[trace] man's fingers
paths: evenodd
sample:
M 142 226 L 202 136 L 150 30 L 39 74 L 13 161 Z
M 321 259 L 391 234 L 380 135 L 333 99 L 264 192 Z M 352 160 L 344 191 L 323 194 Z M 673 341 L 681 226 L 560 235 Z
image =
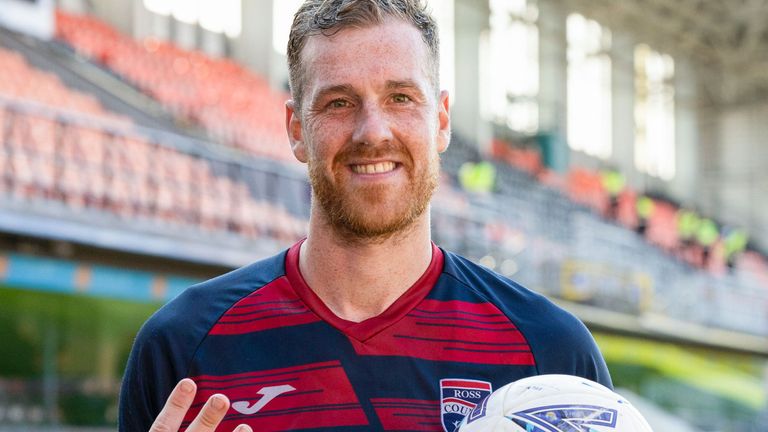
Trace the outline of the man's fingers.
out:
M 179 382 L 170 395 L 164 407 L 152 425 L 150 432 L 177 432 L 183 421 L 185 416 L 193 401 L 197 389 L 195 383 L 191 379 L 185 378 Z M 208 400 L 192 423 L 187 427 L 187 432 L 211 432 L 215 430 L 226 414 L 230 405 L 229 399 L 221 394 L 214 394 Z M 234 432 L 253 432 L 249 426 L 242 424 L 236 428 Z
M 196 391 L 196 385 L 191 379 L 185 378 L 179 382 L 170 395 L 164 407 L 153 423 L 150 432 L 177 432 L 182 422 L 187 411 L 191 405 Z
M 228 398 L 221 394 L 215 394 L 211 396 L 203 407 L 198 415 L 188 428 L 186 432 L 205 432 L 214 431 L 224 417 L 230 406 L 230 402 Z

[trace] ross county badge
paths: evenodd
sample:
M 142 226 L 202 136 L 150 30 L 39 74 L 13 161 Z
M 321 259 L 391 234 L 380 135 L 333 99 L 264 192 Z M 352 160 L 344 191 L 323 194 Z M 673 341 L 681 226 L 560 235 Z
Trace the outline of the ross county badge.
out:
M 445 432 L 454 432 L 465 416 L 475 411 L 479 417 L 484 414 L 481 406 L 479 410 L 474 410 L 480 402 L 485 400 L 492 392 L 492 385 L 488 382 L 475 380 L 454 378 L 440 379 L 441 401 L 441 419 Z

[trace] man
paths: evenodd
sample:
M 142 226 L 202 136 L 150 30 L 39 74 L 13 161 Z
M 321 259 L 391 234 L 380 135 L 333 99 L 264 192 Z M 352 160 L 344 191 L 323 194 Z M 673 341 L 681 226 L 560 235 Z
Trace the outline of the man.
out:
M 454 430 L 461 418 L 494 389 L 525 376 L 552 373 L 579 375 L 611 386 L 607 368 L 590 334 L 580 321 L 543 298 L 505 278 L 434 245 L 430 239 L 429 201 L 438 181 L 440 153 L 448 147 L 450 130 L 448 94 L 438 88 L 438 46 L 436 25 L 417 0 L 308 0 L 297 12 L 290 35 L 288 55 L 292 98 L 286 105 L 286 125 L 293 152 L 308 168 L 313 194 L 308 237 L 285 252 L 193 287 L 161 309 L 141 330 L 129 360 L 121 395 L 120 428 L 125 431 L 164 430 L 206 431 L 220 428 L 270 431 Z

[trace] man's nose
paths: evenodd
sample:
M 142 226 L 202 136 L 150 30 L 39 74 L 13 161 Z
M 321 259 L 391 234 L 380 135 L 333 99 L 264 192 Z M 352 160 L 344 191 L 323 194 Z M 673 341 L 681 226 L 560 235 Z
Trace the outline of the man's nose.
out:
M 361 144 L 376 145 L 387 142 L 392 140 L 391 120 L 383 109 L 375 103 L 366 103 L 357 114 L 355 129 L 352 137 L 355 144 Z

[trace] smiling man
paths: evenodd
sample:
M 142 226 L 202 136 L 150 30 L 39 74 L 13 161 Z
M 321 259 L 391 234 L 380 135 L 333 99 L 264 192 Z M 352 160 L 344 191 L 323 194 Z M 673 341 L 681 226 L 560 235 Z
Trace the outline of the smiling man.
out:
M 495 388 L 527 376 L 549 373 L 574 374 L 611 386 L 609 374 L 592 337 L 580 321 L 542 297 L 431 242 L 429 202 L 438 182 L 439 154 L 447 149 L 450 137 L 449 101 L 447 92 L 439 90 L 437 28 L 418 0 L 309 0 L 297 11 L 290 35 L 288 55 L 292 100 L 286 103 L 286 127 L 295 158 L 307 164 L 313 194 L 308 237 L 282 253 L 191 288 L 154 315 L 140 331 L 129 361 L 121 392 L 120 427 L 123 431 L 227 430 L 286 431 L 308 429 L 315 431 L 453 431 L 462 418 Z

